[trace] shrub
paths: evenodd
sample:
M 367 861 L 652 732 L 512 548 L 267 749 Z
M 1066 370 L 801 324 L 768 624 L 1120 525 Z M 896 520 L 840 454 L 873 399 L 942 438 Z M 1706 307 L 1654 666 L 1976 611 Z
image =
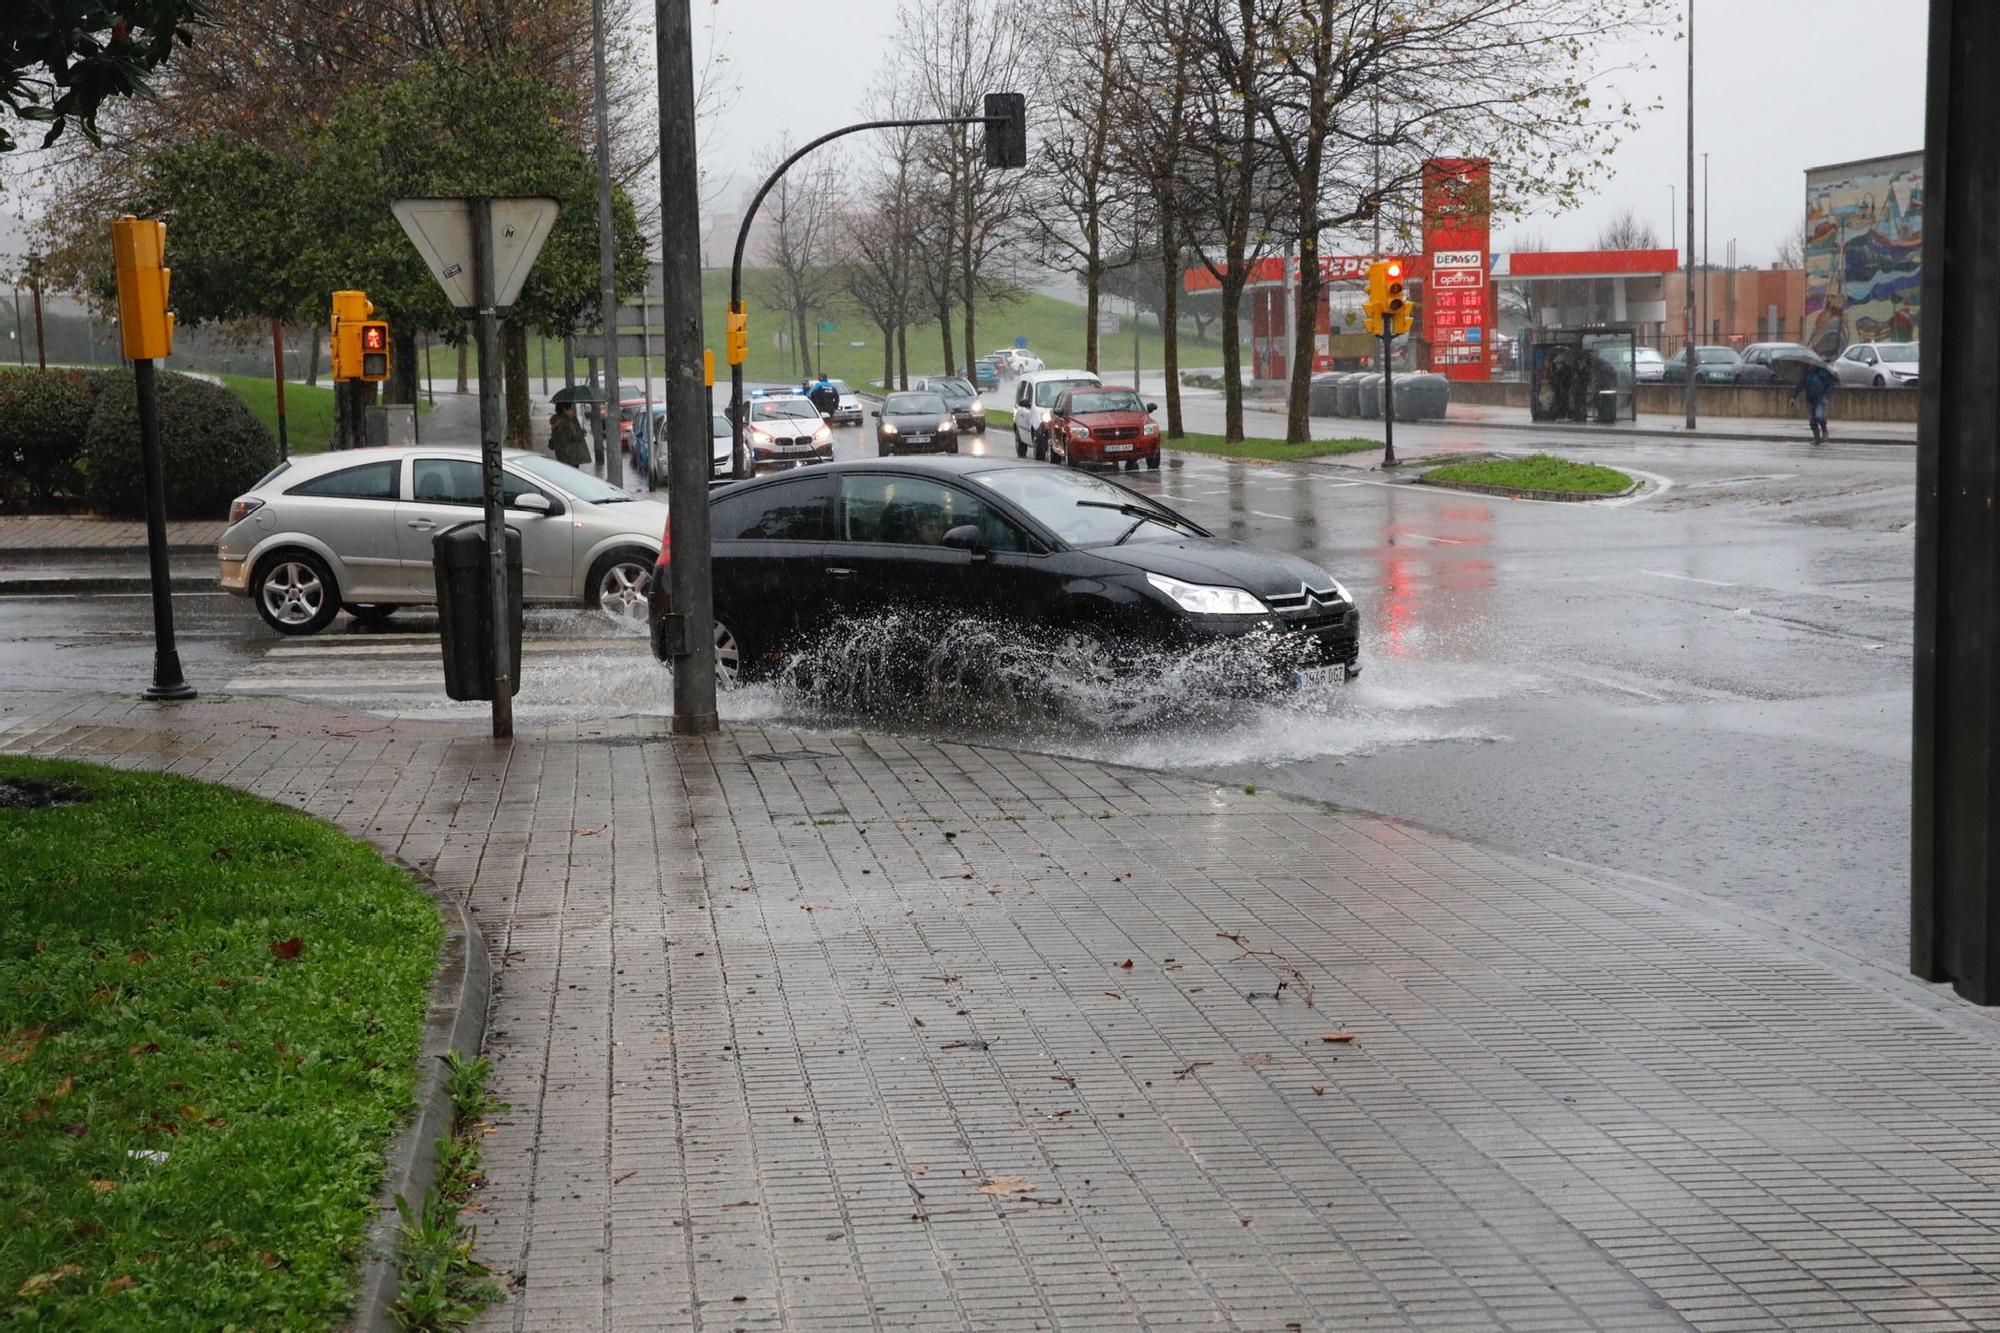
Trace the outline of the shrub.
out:
M 91 378 L 76 370 L 22 370 L 0 371 L 0 500 L 42 503 L 79 494 L 82 483 L 77 464 L 84 447 L 95 400 Z
M 277 464 L 277 449 L 271 433 L 233 392 L 223 386 L 168 372 L 158 375 L 158 420 L 168 518 L 221 519 L 230 502 Z M 144 513 L 144 467 L 139 445 L 136 391 L 130 370 L 103 373 L 82 459 L 90 501 L 119 516 L 136 516 Z

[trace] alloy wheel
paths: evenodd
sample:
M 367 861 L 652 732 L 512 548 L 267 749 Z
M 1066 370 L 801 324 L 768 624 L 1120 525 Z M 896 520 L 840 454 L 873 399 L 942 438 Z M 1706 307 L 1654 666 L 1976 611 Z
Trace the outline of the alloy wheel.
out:
M 624 559 L 610 564 L 600 577 L 597 592 L 599 610 L 617 623 L 643 626 L 647 621 L 652 570 L 636 560 Z
M 721 621 L 714 621 L 713 627 L 716 684 L 721 689 L 733 688 L 738 682 L 741 663 L 741 655 L 738 643 L 731 629 Z
M 286 561 L 273 568 L 263 581 L 261 593 L 265 606 L 273 619 L 288 625 L 305 625 L 319 616 L 325 605 L 326 588 L 312 568 L 298 561 Z

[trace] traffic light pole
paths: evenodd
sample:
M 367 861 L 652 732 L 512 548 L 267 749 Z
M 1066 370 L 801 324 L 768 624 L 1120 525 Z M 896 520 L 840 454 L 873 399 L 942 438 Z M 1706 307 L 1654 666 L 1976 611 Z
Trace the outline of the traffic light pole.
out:
M 144 467 L 147 534 L 152 606 L 156 640 L 152 683 L 142 694 L 147 700 L 183 700 L 195 697 L 195 692 L 185 679 L 177 650 L 171 598 L 171 576 L 166 537 L 163 468 L 158 436 L 156 363 L 151 359 L 133 360 L 141 448 Z
M 760 186 L 744 214 L 735 243 L 732 263 L 729 311 L 742 313 L 742 270 L 747 243 L 754 220 L 764 198 L 793 165 L 817 148 L 844 136 L 875 129 L 976 124 L 1005 127 L 1010 124 L 1009 117 L 980 115 L 955 117 L 877 120 L 855 124 L 829 132 L 809 142 L 785 159 Z M 744 397 L 745 377 L 742 360 L 734 360 L 731 369 L 731 396 L 730 413 L 733 443 L 732 476 L 740 478 L 751 474 L 745 449 Z M 663 0 L 663 7 L 671 7 L 671 0 Z
M 503 376 L 495 371 L 501 366 L 493 248 L 491 200 L 481 196 L 472 201 L 473 243 L 476 317 L 475 332 L 479 374 L 480 430 L 484 533 L 488 566 L 487 592 L 492 660 L 492 733 L 497 741 L 513 737 L 513 672 L 506 539 L 502 493 Z
M 1395 450 L 1393 435 L 1394 412 L 1391 355 L 1393 340 L 1393 316 L 1385 312 L 1382 317 L 1383 397 L 1382 403 L 1385 432 L 1385 453 L 1382 466 L 1387 467 L 1398 466 Z

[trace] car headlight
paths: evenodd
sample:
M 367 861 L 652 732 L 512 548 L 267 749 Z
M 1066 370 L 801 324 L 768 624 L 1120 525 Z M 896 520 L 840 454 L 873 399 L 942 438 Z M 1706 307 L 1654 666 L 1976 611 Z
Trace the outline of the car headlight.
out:
M 948 433 L 955 431 L 956 427 L 955 419 L 949 419 L 939 422 L 938 431 Z
M 1143 433 L 1145 437 L 1150 438 L 1157 436 L 1160 432 L 1159 426 L 1155 423 L 1150 421 L 1144 424 Z
M 822 444 L 831 440 L 831 430 L 823 425 L 814 434 L 812 438 L 815 444 Z
M 769 445 L 772 441 L 771 435 L 766 432 L 754 429 L 748 433 L 750 441 L 755 444 Z
M 974 413 L 981 413 L 985 411 L 983 400 L 975 399 L 971 404 L 969 410 Z
M 881 433 L 885 435 L 897 435 L 898 429 L 892 422 L 881 422 L 880 429 Z
M 1071 427 L 1071 433 L 1074 438 L 1081 439 L 1088 439 L 1092 436 L 1088 427 L 1079 424 Z
M 1145 576 L 1150 584 L 1164 593 L 1184 610 L 1196 614 L 1219 615 L 1263 615 L 1269 610 L 1263 601 L 1247 591 L 1239 588 L 1192 584 L 1154 573 L 1149 573 Z

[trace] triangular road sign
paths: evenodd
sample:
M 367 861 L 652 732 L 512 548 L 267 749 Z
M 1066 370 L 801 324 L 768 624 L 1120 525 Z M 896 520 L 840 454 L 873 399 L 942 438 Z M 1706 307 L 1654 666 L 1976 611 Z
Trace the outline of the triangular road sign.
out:
M 474 201 L 467 198 L 427 198 L 392 201 L 392 211 L 451 303 L 460 313 L 473 314 L 477 307 L 473 237 Z M 496 309 L 505 310 L 513 305 L 557 217 L 558 203 L 550 197 L 492 198 L 491 202 Z

